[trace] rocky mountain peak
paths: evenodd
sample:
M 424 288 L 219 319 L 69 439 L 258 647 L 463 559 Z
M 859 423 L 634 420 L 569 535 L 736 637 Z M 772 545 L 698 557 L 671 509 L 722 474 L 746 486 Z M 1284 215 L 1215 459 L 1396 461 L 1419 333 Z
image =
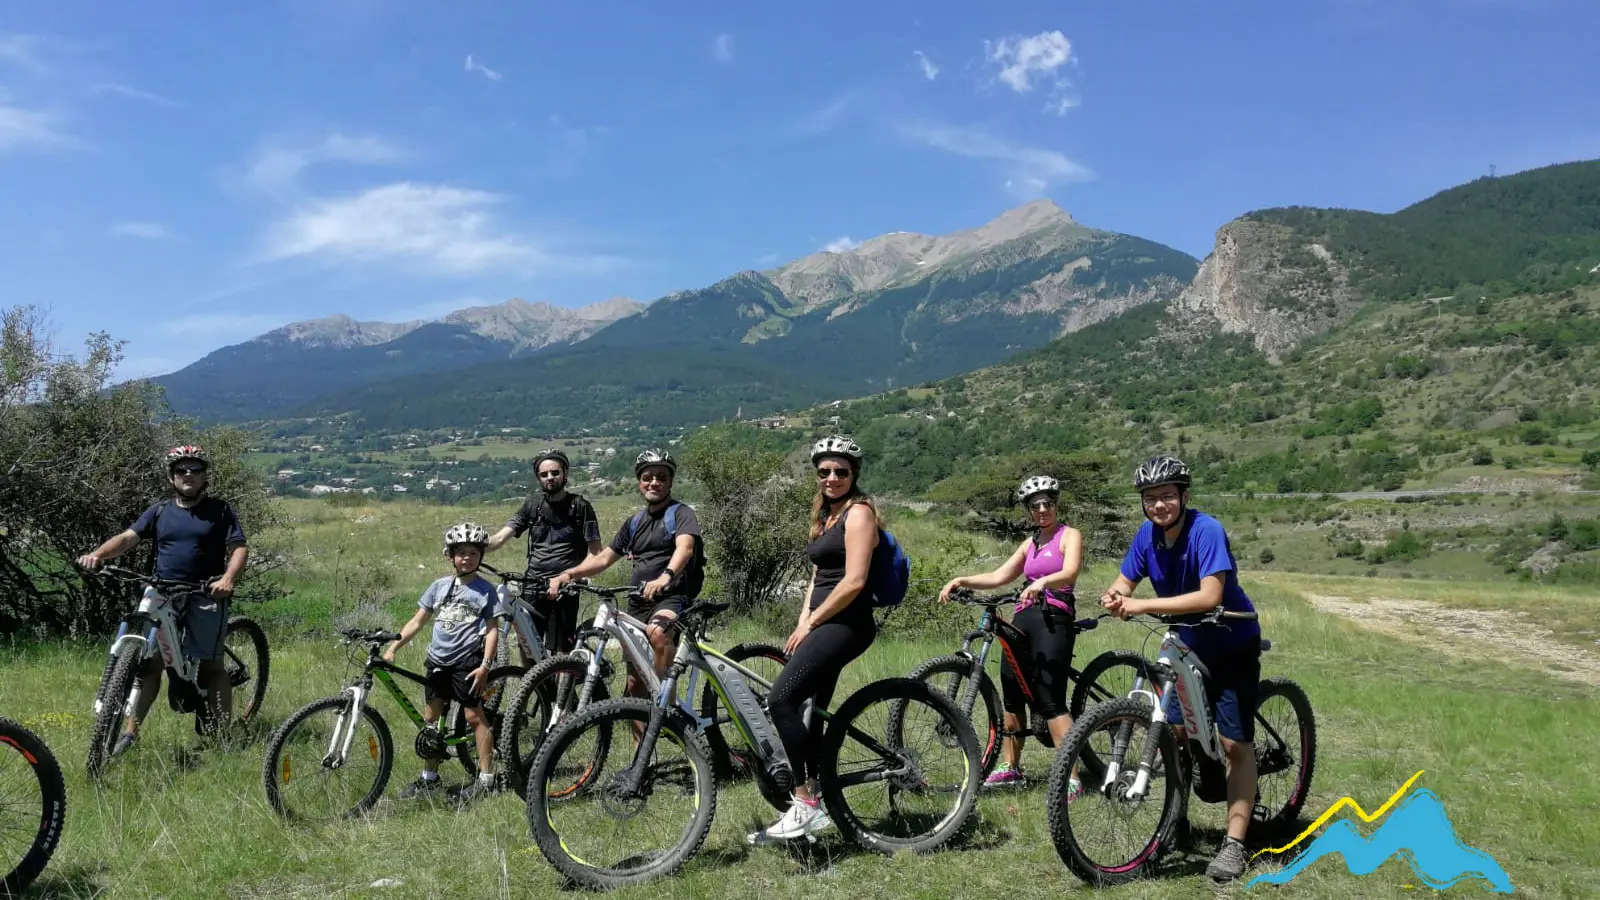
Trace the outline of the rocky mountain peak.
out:
M 398 338 L 424 324 L 421 319 L 403 323 L 361 322 L 343 314 L 335 314 L 324 318 L 292 323 L 257 337 L 255 341 L 267 343 L 288 343 L 313 348 L 351 348 L 384 343 Z

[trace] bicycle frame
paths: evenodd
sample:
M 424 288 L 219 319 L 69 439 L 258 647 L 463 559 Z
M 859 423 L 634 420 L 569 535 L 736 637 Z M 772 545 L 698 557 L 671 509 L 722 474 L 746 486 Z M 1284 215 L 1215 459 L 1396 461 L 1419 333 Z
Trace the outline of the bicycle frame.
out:
M 998 604 L 984 604 L 978 627 L 965 635 L 960 649 L 956 654 L 974 660 L 974 674 L 984 671 L 991 648 L 997 639 L 1002 649 L 1002 665 L 1008 667 L 1021 690 L 1032 716 L 1037 719 L 1041 716 L 1033 687 L 1016 657 L 1014 647 L 1027 643 L 1027 637 L 1010 622 L 997 615 Z M 979 678 L 968 678 L 957 707 L 970 718 L 979 687 Z M 1081 672 L 1069 661 L 1066 676 L 1075 684 L 1081 677 Z M 973 641 L 980 641 L 983 645 L 975 657 L 971 650 Z M 1071 627 L 1079 629 L 1076 620 Z
M 336 718 L 324 764 L 339 766 L 348 755 L 360 718 L 360 711 L 367 706 L 375 681 L 382 685 L 418 731 L 431 727 L 437 728 L 442 734 L 453 700 L 432 726 L 428 724 L 421 713 L 395 681 L 394 676 L 398 675 L 423 686 L 427 685 L 425 677 L 384 660 L 374 646 L 369 652 L 369 658 L 361 675 L 340 692 L 351 696 L 351 703 Z M 473 739 L 474 735 L 469 733 L 453 738 L 445 736 L 442 742 L 447 746 L 456 746 Z
M 181 655 L 179 631 L 177 621 L 180 610 L 186 601 L 187 592 L 170 597 L 148 584 L 144 588 L 138 608 L 123 619 L 107 655 L 113 660 L 128 645 L 140 646 L 140 662 L 144 663 L 157 652 L 161 654 L 164 664 L 175 676 L 194 685 L 204 699 L 210 691 L 197 680 L 199 661 Z M 130 716 L 137 707 L 142 688 L 142 679 L 135 682 L 126 702 L 125 714 Z M 104 699 L 97 696 L 93 706 L 96 716 L 103 710 Z M 148 627 L 136 632 L 135 628 L 146 623 Z

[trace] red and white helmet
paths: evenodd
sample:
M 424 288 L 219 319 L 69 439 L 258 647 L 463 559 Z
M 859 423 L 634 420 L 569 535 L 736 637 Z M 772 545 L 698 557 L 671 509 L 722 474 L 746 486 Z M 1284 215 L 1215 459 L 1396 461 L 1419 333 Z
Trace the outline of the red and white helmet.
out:
M 169 469 L 178 462 L 185 459 L 197 461 L 209 469 L 209 457 L 207 451 L 201 447 L 194 445 L 182 445 L 171 448 L 165 455 L 165 462 Z

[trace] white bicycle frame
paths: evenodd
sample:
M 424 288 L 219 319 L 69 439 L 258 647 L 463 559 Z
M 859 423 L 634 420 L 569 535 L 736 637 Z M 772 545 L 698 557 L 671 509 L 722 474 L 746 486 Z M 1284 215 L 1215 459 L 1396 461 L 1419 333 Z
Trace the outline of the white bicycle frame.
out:
M 161 653 L 165 666 L 175 672 L 178 677 L 194 685 L 203 699 L 210 693 L 197 679 L 199 661 L 185 657 L 181 652 L 177 603 L 151 586 L 146 584 L 136 614 L 125 617 L 109 651 L 109 655 L 114 659 L 124 647 L 135 644 L 141 647 L 139 661 L 143 665 L 157 650 Z M 136 709 L 142 688 L 142 679 L 136 680 L 127 700 L 124 715 L 132 716 Z M 145 634 L 130 633 L 128 625 L 130 620 L 138 617 L 146 617 L 153 622 Z M 103 708 L 104 700 L 97 697 L 94 703 L 94 711 L 97 716 Z
M 583 709 L 590 701 L 594 684 L 598 683 L 604 660 L 606 646 L 610 638 L 615 638 L 627 665 L 636 673 L 642 674 L 648 691 L 653 695 L 658 694 L 662 685 L 654 666 L 654 653 L 646 629 L 646 624 L 635 617 L 618 609 L 612 598 L 602 597 L 591 627 L 602 632 L 602 636 L 588 645 L 580 643 L 574 650 L 572 655 L 585 661 L 586 669 L 575 710 Z M 545 731 L 549 733 L 563 720 L 564 710 L 558 703 L 552 711 L 551 719 Z
M 1176 689 L 1183 723 L 1187 738 L 1197 744 L 1202 753 L 1219 763 L 1224 763 L 1224 753 L 1218 736 L 1212 724 L 1207 704 L 1198 702 L 1205 697 L 1202 679 L 1210 673 L 1187 644 L 1178 636 L 1177 627 L 1173 626 L 1166 632 L 1157 654 L 1158 666 L 1153 677 L 1154 690 L 1139 690 L 1136 683 L 1132 696 L 1143 696 L 1153 704 L 1151 723 L 1168 723 L 1165 701 L 1171 691 Z M 1151 777 L 1151 766 L 1141 759 L 1138 772 L 1127 793 L 1128 799 L 1144 799 L 1147 794 Z M 1108 765 L 1103 785 L 1108 787 L 1118 782 L 1124 764 L 1114 759 Z
M 497 589 L 498 599 L 501 609 L 508 609 L 511 613 L 503 619 L 500 628 L 500 642 L 504 645 L 514 632 L 518 639 L 518 647 L 526 655 L 526 665 L 531 668 L 551 655 L 533 621 L 528 605 L 517 601 L 522 591 L 509 583 L 502 583 Z

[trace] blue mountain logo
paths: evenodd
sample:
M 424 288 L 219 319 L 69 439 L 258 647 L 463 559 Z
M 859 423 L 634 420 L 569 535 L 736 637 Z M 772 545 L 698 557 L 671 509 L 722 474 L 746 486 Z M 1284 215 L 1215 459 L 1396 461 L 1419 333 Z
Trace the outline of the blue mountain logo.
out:
M 1258 883 L 1285 884 L 1320 859 L 1336 853 L 1342 857 L 1350 874 L 1367 875 L 1396 855 L 1405 861 L 1423 884 L 1441 891 L 1469 878 L 1481 881 L 1487 889 L 1497 893 L 1514 893 L 1507 872 L 1489 854 L 1464 844 L 1458 837 L 1438 795 L 1422 787 L 1408 794 L 1370 837 L 1363 837 L 1349 819 L 1340 819 L 1334 822 L 1283 869 L 1254 876 L 1245 887 L 1253 887 Z M 1377 818 L 1361 813 L 1367 821 Z

